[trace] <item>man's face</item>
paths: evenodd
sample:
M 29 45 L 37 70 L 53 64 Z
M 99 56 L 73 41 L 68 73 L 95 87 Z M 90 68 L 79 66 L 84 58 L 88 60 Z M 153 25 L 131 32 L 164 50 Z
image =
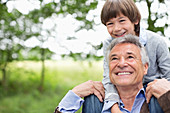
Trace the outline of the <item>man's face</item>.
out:
M 117 38 L 122 37 L 127 34 L 130 34 L 135 35 L 134 26 L 134 25 L 138 24 L 138 22 L 134 23 L 131 22 L 130 19 L 122 14 L 121 14 L 115 18 L 110 19 L 107 23 L 106 21 L 106 26 L 109 33 L 112 37 Z
M 148 65 L 146 64 L 144 65 L 142 64 L 140 50 L 136 45 L 128 43 L 124 43 L 122 44 L 118 44 L 112 48 L 112 49 L 109 56 L 109 73 L 110 79 L 113 84 L 117 86 L 127 86 L 136 85 L 143 82 L 142 81 L 143 77 L 147 72 Z

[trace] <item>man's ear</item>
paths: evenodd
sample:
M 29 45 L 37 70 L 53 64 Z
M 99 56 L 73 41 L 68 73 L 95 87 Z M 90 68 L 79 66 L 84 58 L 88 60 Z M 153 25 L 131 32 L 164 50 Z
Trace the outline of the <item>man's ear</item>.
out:
M 144 75 L 146 75 L 148 70 L 148 64 L 147 62 L 144 66 Z

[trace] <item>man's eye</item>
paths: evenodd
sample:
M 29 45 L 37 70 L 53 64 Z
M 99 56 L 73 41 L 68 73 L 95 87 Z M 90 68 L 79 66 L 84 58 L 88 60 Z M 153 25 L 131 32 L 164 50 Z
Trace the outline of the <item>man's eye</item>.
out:
M 135 58 L 132 56 L 128 56 L 129 59 Z
M 116 57 L 112 58 L 110 59 L 112 60 L 117 60 L 119 58 L 114 58 Z

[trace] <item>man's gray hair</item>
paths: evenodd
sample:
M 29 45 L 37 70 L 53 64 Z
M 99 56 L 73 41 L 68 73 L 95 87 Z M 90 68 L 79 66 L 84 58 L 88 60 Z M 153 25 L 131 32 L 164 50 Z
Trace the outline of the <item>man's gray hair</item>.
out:
M 139 37 L 138 37 L 134 35 L 128 34 L 129 35 L 125 35 L 124 37 L 117 38 L 113 40 L 112 41 L 109 46 L 106 52 L 107 56 L 107 59 L 106 60 L 109 65 L 109 56 L 110 52 L 114 46 L 118 45 L 116 44 L 128 43 L 136 45 L 139 49 L 140 47 L 140 52 L 143 65 L 144 64 L 148 63 L 149 66 L 149 58 L 146 51 L 144 46 L 139 42 Z M 120 50 L 123 51 L 125 50 Z

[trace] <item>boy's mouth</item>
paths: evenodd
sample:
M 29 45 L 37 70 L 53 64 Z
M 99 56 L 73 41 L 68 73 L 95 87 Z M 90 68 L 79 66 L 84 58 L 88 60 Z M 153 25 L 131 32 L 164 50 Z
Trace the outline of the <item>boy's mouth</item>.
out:
M 113 34 L 117 37 L 121 37 L 125 35 L 126 34 L 126 30 L 125 32 L 118 34 Z

